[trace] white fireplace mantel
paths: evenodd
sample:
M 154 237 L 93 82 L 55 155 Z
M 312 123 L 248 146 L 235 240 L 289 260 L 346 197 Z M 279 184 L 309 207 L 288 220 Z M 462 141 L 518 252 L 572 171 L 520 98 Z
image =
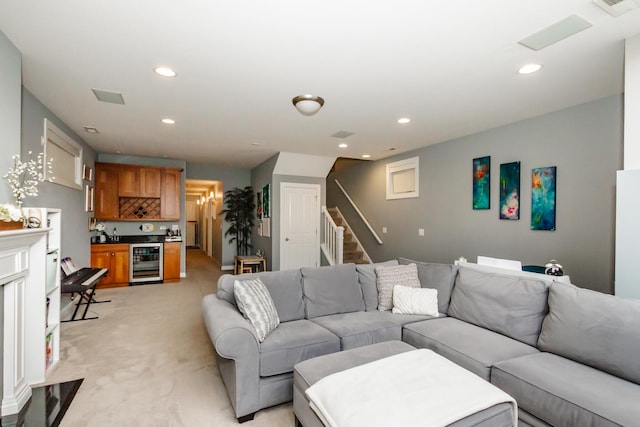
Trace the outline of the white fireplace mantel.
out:
M 0 232 L 0 284 L 3 294 L 3 317 L 4 325 L 2 333 L 3 346 L 2 363 L 3 377 L 2 400 L 0 410 L 2 416 L 18 413 L 31 396 L 30 384 L 39 378 L 33 378 L 32 367 L 27 360 L 29 352 L 44 346 L 44 335 L 42 326 L 45 322 L 46 302 L 44 294 L 44 286 L 46 275 L 46 256 L 47 246 L 46 237 L 48 229 L 41 228 Z

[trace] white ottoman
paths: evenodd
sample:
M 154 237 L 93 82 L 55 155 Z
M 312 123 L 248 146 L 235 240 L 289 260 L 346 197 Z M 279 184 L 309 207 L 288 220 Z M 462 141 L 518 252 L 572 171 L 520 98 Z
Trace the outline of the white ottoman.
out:
M 309 401 L 305 393 L 307 389 L 322 379 L 332 374 L 416 349 L 412 346 L 400 341 L 388 341 L 337 353 L 330 354 L 301 362 L 294 367 L 293 408 L 297 427 L 323 427 L 324 425 L 309 405 Z M 512 426 L 515 418 L 514 407 L 511 403 L 500 403 L 479 411 L 447 425 L 458 427 L 478 426 L 487 427 L 503 427 Z M 493 387 L 488 382 L 486 387 Z M 437 396 L 433 398 L 443 398 Z

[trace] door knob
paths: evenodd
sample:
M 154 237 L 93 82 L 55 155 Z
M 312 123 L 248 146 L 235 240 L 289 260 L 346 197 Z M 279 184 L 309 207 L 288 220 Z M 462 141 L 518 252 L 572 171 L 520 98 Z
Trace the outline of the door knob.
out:
M 289 240 L 288 236 L 286 239 L 285 237 L 285 241 L 289 241 Z

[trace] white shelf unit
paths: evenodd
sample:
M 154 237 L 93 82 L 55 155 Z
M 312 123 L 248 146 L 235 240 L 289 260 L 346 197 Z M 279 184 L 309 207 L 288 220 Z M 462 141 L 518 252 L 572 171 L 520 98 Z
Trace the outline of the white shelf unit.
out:
M 50 370 L 56 366 L 60 358 L 60 328 L 61 272 L 60 264 L 61 252 L 61 218 L 62 214 L 60 209 L 46 209 L 46 225 L 49 229 L 48 233 L 47 248 L 47 267 L 46 296 L 45 305 L 46 309 L 45 340 L 44 346 L 45 350 L 45 376 Z

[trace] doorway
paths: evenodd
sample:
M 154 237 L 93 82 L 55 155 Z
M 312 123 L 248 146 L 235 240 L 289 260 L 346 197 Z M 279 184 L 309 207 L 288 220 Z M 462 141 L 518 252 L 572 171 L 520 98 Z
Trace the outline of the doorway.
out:
M 281 183 L 280 190 L 280 270 L 295 269 L 303 267 L 316 267 L 320 265 L 320 207 L 321 189 L 319 184 Z
M 202 250 L 210 258 L 220 265 L 222 261 L 222 223 L 219 213 L 223 204 L 223 181 L 187 179 L 185 184 L 186 188 L 186 229 L 185 236 L 187 248 Z

